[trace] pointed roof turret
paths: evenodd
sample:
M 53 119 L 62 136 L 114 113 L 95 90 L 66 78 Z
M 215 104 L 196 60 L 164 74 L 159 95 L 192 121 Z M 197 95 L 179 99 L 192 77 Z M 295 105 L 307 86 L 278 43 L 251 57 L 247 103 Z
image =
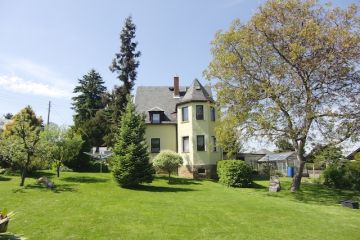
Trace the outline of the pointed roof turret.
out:
M 214 101 L 208 92 L 197 79 L 195 79 L 188 90 L 187 89 L 186 93 L 179 103 L 179 104 L 187 102 L 198 101 L 208 101 L 212 102 Z

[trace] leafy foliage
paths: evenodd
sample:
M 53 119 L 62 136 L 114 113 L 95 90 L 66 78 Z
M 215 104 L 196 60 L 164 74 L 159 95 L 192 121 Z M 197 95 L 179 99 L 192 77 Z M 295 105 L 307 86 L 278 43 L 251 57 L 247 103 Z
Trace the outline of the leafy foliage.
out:
M 252 183 L 252 170 L 251 166 L 250 166 L 243 161 L 237 160 L 221 160 L 223 161 L 218 161 L 217 166 L 217 173 L 219 177 L 219 182 L 226 186 L 231 187 L 250 187 Z
M 328 5 L 323 6 L 312 0 L 268 0 L 251 19 L 245 24 L 236 19 L 227 32 L 218 32 L 212 43 L 213 59 L 205 73 L 208 79 L 216 79 L 217 101 L 219 109 L 223 109 L 227 113 L 221 121 L 226 121 L 226 117 L 237 123 L 236 128 L 244 140 L 256 137 L 266 137 L 271 141 L 277 138 L 289 139 L 298 153 L 301 162 L 299 170 L 293 179 L 292 192 L 300 188 L 301 176 L 306 160 L 304 156 L 305 149 L 310 143 L 320 141 L 326 144 L 330 142 L 339 143 L 347 139 L 355 139 L 359 136 L 360 124 L 359 99 L 360 75 L 358 66 L 360 53 L 359 22 L 356 5 L 351 5 L 346 9 L 332 8 Z
M 145 141 L 145 125 L 144 116 L 136 112 L 135 106 L 132 102 L 130 96 L 122 119 L 120 128 L 118 132 L 114 149 L 114 155 L 112 156 L 111 163 L 112 172 L 116 180 L 120 185 L 122 187 L 134 187 L 145 182 L 150 183 L 153 179 L 154 170 L 151 163 L 149 163 L 149 159 L 146 142 Z
M 45 129 L 41 134 L 41 147 L 42 157 L 49 162 L 54 164 L 56 168 L 58 178 L 60 174 L 60 167 L 63 166 L 64 162 L 71 160 L 78 155 L 82 145 L 83 141 L 80 134 L 76 133 L 71 129 L 67 129 L 64 127 L 59 127 L 55 125 L 48 125 Z
M 181 155 L 175 152 L 168 150 L 163 150 L 165 151 L 162 151 L 153 159 L 153 163 L 154 167 L 159 169 L 168 173 L 168 175 L 169 179 L 168 180 L 170 184 L 170 174 L 178 169 L 178 167 L 182 165 L 183 161 Z
M 23 186 L 26 177 L 26 173 L 38 164 L 39 158 L 34 157 L 38 152 L 38 145 L 40 138 L 40 134 L 42 126 L 42 120 L 39 116 L 38 118 L 35 113 L 29 105 L 13 116 L 12 121 L 8 123 L 5 127 L 5 131 L 3 132 L 0 144 L 3 145 L 0 147 L 1 155 L 10 160 L 12 164 L 20 168 L 21 172 L 21 179 L 20 186 Z
M 331 164 L 339 163 L 344 157 L 342 154 L 342 147 L 340 146 L 335 146 L 330 144 L 325 146 L 321 145 L 316 145 L 313 149 L 311 153 L 309 154 L 308 159 L 311 162 L 313 162 L 320 166 L 325 167 Z
M 295 151 L 294 147 L 292 145 L 287 139 L 281 138 L 276 141 L 275 140 L 275 145 L 277 148 L 276 152 L 280 152 Z
M 323 172 L 324 182 L 325 185 L 332 187 L 343 189 L 351 189 L 360 191 L 360 162 L 348 162 L 344 164 L 337 164 L 339 163 L 332 164 Z

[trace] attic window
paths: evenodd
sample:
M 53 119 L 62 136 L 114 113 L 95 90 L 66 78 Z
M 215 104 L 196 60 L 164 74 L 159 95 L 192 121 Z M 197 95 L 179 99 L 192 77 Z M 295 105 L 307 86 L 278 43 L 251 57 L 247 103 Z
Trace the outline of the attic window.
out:
M 152 113 L 151 116 L 152 114 L 151 121 L 153 123 L 161 123 L 160 113 Z
M 198 84 L 195 88 L 197 90 L 201 90 L 201 88 Z

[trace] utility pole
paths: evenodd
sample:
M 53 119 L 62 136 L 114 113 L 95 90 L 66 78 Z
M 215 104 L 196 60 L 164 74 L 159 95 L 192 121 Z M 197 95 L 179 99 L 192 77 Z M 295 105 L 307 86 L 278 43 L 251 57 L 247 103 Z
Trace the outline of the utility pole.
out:
M 51 102 L 52 101 L 49 101 L 48 108 L 47 122 L 47 125 L 49 125 L 50 116 Z

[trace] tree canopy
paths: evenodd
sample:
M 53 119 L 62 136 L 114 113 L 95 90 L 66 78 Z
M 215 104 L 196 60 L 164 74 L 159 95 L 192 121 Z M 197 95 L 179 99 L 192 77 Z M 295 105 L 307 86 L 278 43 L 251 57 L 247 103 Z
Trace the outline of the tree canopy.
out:
M 0 148 L 1 154 L 10 160 L 12 164 L 20 168 L 21 172 L 21 179 L 20 186 L 24 186 L 27 171 L 34 167 L 36 164 L 36 160 L 35 156 L 38 152 L 38 148 L 40 137 L 40 133 L 42 129 L 42 118 L 37 116 L 30 106 L 27 106 L 19 112 L 13 116 L 12 120 L 6 125 L 0 141 L 2 146 Z
M 222 31 L 217 33 L 212 43 L 213 58 L 205 74 L 207 78 L 216 80 L 215 88 L 217 92 L 219 108 L 225 108 L 229 114 L 224 117 L 234 118 L 243 139 L 255 137 L 266 137 L 270 140 L 277 138 L 288 139 L 296 151 L 301 164 L 294 178 L 291 190 L 295 191 L 299 189 L 305 161 L 305 149 L 312 142 L 332 143 L 336 144 L 348 139 L 357 137 L 360 129 L 360 74 L 359 70 L 360 42 L 360 20 L 357 14 L 357 5 L 352 5 L 345 9 L 334 8 L 329 5 L 322 6 L 315 0 L 268 0 L 246 24 L 236 20 L 226 32 Z

